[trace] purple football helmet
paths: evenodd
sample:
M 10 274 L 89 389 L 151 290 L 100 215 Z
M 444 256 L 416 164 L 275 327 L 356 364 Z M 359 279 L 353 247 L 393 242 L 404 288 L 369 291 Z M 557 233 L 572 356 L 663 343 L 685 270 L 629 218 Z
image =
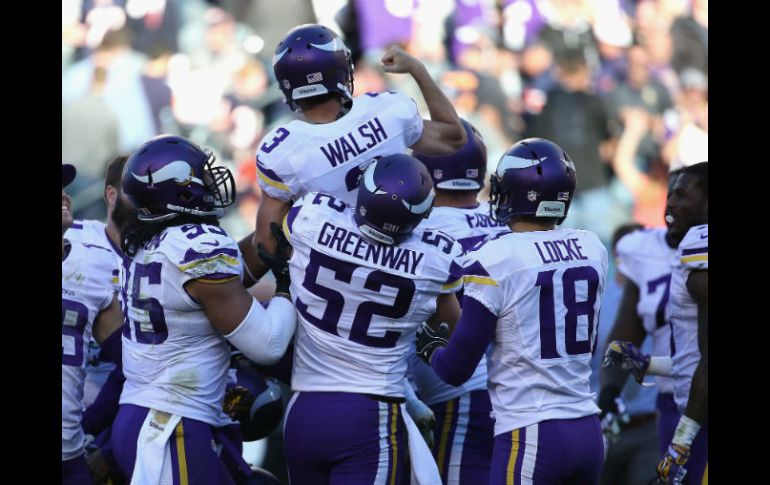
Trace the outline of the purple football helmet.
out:
M 168 135 L 161 135 L 151 139 L 134 151 L 128 159 L 123 172 L 122 189 L 137 210 L 137 218 L 142 221 L 163 221 L 174 217 L 179 214 L 189 214 L 197 216 L 222 216 L 225 209 L 234 202 L 234 180 L 230 171 L 224 166 L 214 167 L 215 155 L 207 148 L 202 149 L 183 137 Z
M 292 110 L 296 110 L 296 100 L 334 92 L 342 94 L 346 99 L 352 99 L 353 85 L 353 66 L 351 52 L 336 33 L 326 27 L 315 24 L 305 24 L 290 30 L 276 48 L 272 61 L 275 76 L 286 102 Z
M 426 167 L 419 161 L 405 154 L 395 154 L 380 158 L 369 164 L 360 179 L 354 218 L 362 233 L 372 239 L 381 243 L 391 245 L 398 244 L 407 238 L 418 224 L 430 214 L 435 194 L 432 181 Z
M 440 156 L 431 156 L 413 151 L 413 156 L 425 164 L 437 189 L 460 191 L 479 191 L 483 186 L 486 173 L 487 155 L 486 146 L 479 132 L 467 120 L 461 120 L 466 132 L 468 140 L 464 146 L 452 154 Z
M 271 379 L 266 379 L 253 363 L 244 357 L 238 352 L 231 362 L 231 370 L 235 369 L 236 383 L 227 383 L 227 387 L 236 386 L 242 386 L 248 390 L 250 397 L 254 399 L 250 405 L 247 413 L 241 416 L 236 416 L 241 425 L 241 434 L 244 441 L 255 441 L 266 437 L 280 424 L 284 410 L 281 387 L 277 382 Z
M 498 222 L 505 224 L 514 216 L 522 215 L 557 218 L 560 225 L 566 216 L 575 191 L 576 181 L 575 166 L 568 154 L 560 147 L 551 141 L 540 138 L 529 138 L 517 142 L 501 157 L 496 170 L 491 176 L 490 209 L 491 217 Z

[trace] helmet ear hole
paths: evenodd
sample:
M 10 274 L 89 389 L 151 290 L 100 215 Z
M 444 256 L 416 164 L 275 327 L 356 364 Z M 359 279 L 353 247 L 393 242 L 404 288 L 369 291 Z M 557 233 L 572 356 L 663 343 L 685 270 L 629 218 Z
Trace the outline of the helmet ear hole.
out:
M 193 198 L 193 194 L 188 190 L 183 190 L 183 191 L 179 193 L 179 198 L 184 202 L 190 202 Z
M 542 176 L 542 167 L 539 165 L 538 164 L 536 168 L 538 175 Z

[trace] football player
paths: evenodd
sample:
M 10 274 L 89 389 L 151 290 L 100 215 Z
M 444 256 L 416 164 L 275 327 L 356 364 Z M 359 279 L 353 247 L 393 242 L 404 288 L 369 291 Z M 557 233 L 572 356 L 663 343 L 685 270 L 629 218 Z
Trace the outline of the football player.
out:
M 65 232 L 73 224 L 71 199 L 63 189 L 75 179 L 76 171 L 74 165 L 62 164 L 62 483 L 72 484 L 91 483 L 91 478 L 85 461 L 85 434 L 81 425 L 85 374 L 85 359 L 88 343 L 92 336 L 101 346 L 104 353 L 114 362 L 121 362 L 121 335 L 119 330 L 124 320 L 113 283 L 114 253 L 108 248 L 96 244 L 72 242 L 65 237 Z
M 294 250 L 291 261 L 292 293 L 299 316 L 291 390 L 296 391 L 287 407 L 284 434 L 288 467 L 291 484 L 379 483 L 409 483 L 409 468 L 405 466 L 407 449 L 416 479 L 423 484 L 441 483 L 434 459 L 404 407 L 407 361 L 417 327 L 424 321 L 455 323 L 460 308 L 454 294 L 461 286 L 461 246 L 444 233 L 422 227 L 435 199 L 432 181 L 424 165 L 408 155 L 398 154 L 383 157 L 369 165 L 363 175 L 354 208 L 326 193 L 308 193 L 290 209 L 283 224 Z
M 432 448 L 444 484 L 476 483 L 487 484 L 492 453 L 494 423 L 490 416 L 492 409 L 487 388 L 487 358 L 483 357 L 470 379 L 460 386 L 452 386 L 443 382 L 415 353 L 410 358 L 410 371 L 422 398 L 435 413 L 434 444 Z M 424 225 L 445 232 L 453 238 L 467 251 L 488 237 L 509 230 L 507 226 L 490 218 L 488 202 L 478 202 L 478 192 L 482 189 L 486 171 L 486 147 L 479 133 L 469 122 L 462 120 L 468 140 L 465 146 L 453 154 L 441 156 L 431 156 L 415 152 L 414 156 L 425 164 L 433 180 L 436 193 L 434 208 Z
M 408 148 L 431 154 L 451 153 L 466 143 L 465 132 L 451 103 L 441 91 L 421 62 L 397 47 L 391 47 L 382 59 L 384 71 L 392 73 L 408 73 L 414 78 L 428 106 L 431 120 L 423 120 L 413 99 L 397 91 L 369 93 L 353 99 L 353 68 L 350 51 L 336 33 L 322 25 L 306 24 L 290 30 L 276 48 L 273 63 L 274 74 L 288 106 L 300 114 L 297 119 L 275 128 L 264 137 L 256 153 L 258 177 L 263 196 L 258 210 L 256 232 L 239 243 L 254 281 L 267 271 L 256 255 L 256 241 L 262 242 L 270 251 L 273 247 L 270 224 L 280 222 L 291 206 L 292 201 L 313 190 L 329 193 L 351 206 L 355 204 L 357 183 L 366 162 L 377 157 L 404 152 Z
M 231 421 L 222 409 L 230 357 L 229 341 L 255 363 L 268 364 L 276 362 L 285 351 L 296 326 L 295 311 L 290 301 L 286 245 L 279 241 L 277 254 L 261 253 L 277 277 L 276 294 L 265 310 L 245 289 L 241 282 L 242 261 L 236 244 L 219 225 L 218 220 L 234 199 L 233 175 L 226 168 L 214 165 L 215 156 L 181 137 L 165 135 L 151 139 L 135 151 L 127 160 L 122 179 L 123 190 L 137 211 L 137 222 L 123 229 L 123 250 L 129 260 L 121 270 L 121 290 L 126 322 L 123 328 L 123 369 L 126 379 L 112 431 L 113 452 L 120 470 L 136 484 L 234 484 L 225 462 L 231 459 L 241 463 L 244 475 L 251 473 L 240 455 L 240 441 L 229 433 Z
M 639 382 L 647 375 L 671 375 L 674 380 L 674 399 L 680 414 L 673 436 L 657 469 L 659 483 L 699 484 L 707 474 L 708 448 L 708 163 L 702 162 L 682 169 L 671 190 L 666 207 L 666 220 L 672 237 L 680 239 L 672 272 L 669 302 L 666 311 L 666 317 L 671 326 L 671 357 L 643 355 L 633 343 L 620 341 L 611 342 L 605 355 L 606 365 L 619 365 L 632 371 Z
M 648 228 L 631 232 L 618 240 L 615 249 L 617 270 L 623 277 L 623 292 L 614 324 L 607 335 L 608 343 L 617 340 L 630 342 L 640 348 L 645 339 L 650 336 L 653 356 L 670 356 L 671 329 L 665 318 L 665 311 L 669 297 L 672 266 L 675 260 L 677 247 L 683 235 L 670 230 L 670 224 L 666 223 L 666 227 Z M 659 451 L 658 458 L 662 457 L 673 436 L 676 425 L 679 418 L 673 396 L 674 384 L 670 377 L 658 376 L 656 380 L 657 436 Z M 620 396 L 630 372 L 615 366 L 600 370 L 600 384 L 599 405 L 605 415 L 619 415 L 616 399 Z M 670 188 L 680 173 L 672 172 L 669 176 Z M 645 482 L 649 481 L 649 468 L 641 472 Z M 638 458 L 628 473 L 635 473 Z M 628 466 L 628 461 L 619 456 L 623 466 Z
M 511 232 L 498 235 L 468 254 L 464 274 L 464 293 L 461 319 L 450 339 L 424 325 L 418 333 L 417 353 L 433 367 L 437 375 L 451 385 L 460 385 L 471 377 L 491 341 L 492 350 L 488 357 L 488 386 L 495 418 L 494 443 L 489 483 L 598 483 L 603 461 L 603 445 L 598 412 L 589 383 L 601 298 L 607 270 L 607 252 L 597 236 L 589 231 L 555 228 L 567 215 L 576 185 L 574 165 L 567 153 L 549 140 L 530 138 L 518 142 L 503 155 L 491 180 L 491 212 L 495 219 L 510 226 Z

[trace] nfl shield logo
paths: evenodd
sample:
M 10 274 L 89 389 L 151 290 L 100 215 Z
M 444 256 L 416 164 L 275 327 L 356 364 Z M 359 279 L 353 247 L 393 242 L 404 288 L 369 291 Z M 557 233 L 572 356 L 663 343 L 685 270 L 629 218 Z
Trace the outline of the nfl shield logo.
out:
M 435 169 L 434 172 L 434 177 L 439 180 L 443 178 L 443 171 L 440 169 Z
M 568 201 L 570 196 L 569 192 L 559 192 L 557 196 L 557 200 L 560 201 Z
M 527 193 L 527 197 L 530 202 L 534 202 L 537 198 L 537 192 L 533 190 L 531 190 Z
M 365 206 L 361 205 L 359 209 L 359 213 L 361 216 L 365 216 L 367 211 L 365 207 Z
M 282 82 L 285 89 L 290 89 L 291 86 L 288 80 L 284 78 Z
M 467 169 L 466 172 L 466 177 L 470 178 L 474 178 L 478 177 L 478 169 Z

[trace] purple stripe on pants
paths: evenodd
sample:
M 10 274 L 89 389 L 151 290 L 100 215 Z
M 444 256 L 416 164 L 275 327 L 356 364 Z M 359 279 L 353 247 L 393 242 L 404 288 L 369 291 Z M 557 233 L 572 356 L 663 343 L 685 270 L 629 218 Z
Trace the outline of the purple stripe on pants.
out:
M 447 483 L 447 477 L 449 466 L 452 445 L 456 431 L 458 419 L 458 412 L 460 397 L 452 400 L 430 406 L 434 412 L 436 420 L 436 424 L 434 430 L 434 444 L 432 452 L 437 464 L 443 483 Z
M 487 389 L 471 391 L 463 397 L 469 402 L 467 411 L 462 409 L 461 398 L 454 399 L 452 406 L 453 410 L 444 451 L 444 465 L 440 471 L 444 484 L 487 484 L 489 475 L 489 468 L 492 456 L 493 432 L 494 422 L 490 417 L 491 405 Z M 434 442 L 433 453 L 438 462 L 438 454 L 441 444 L 442 433 L 445 425 L 447 406 L 447 402 L 433 404 L 431 408 L 436 416 L 436 426 L 434 430 Z M 452 458 L 456 452 L 455 447 L 461 447 L 461 454 L 459 463 L 453 463 Z
M 86 462 L 85 455 L 80 456 L 71 460 L 62 461 L 61 469 L 62 479 L 62 485 L 89 485 L 93 483 Z
M 490 485 L 505 485 L 509 483 L 508 478 L 509 466 L 513 453 L 515 457 L 513 484 L 520 485 L 524 478 L 534 484 L 544 483 L 548 484 L 563 483 L 578 485 L 598 485 L 603 464 L 604 452 L 599 419 L 595 414 L 581 418 L 562 420 L 548 420 L 521 429 L 498 434 L 494 439 L 493 457 L 490 472 Z M 517 435 L 518 450 L 514 450 L 513 437 Z
M 301 392 L 296 394 L 286 416 L 284 431 L 284 443 L 290 481 L 291 485 L 321 485 L 339 483 L 351 484 L 408 485 L 410 475 L 407 463 L 407 434 L 398 404 L 383 402 L 361 394 L 334 392 Z
M 659 458 L 662 458 L 668 446 L 673 439 L 674 433 L 680 417 L 674 399 L 673 394 L 657 394 L 656 402 L 658 413 Z
M 708 422 L 700 430 L 692 444 L 690 458 L 685 466 L 687 473 L 683 481 L 683 485 L 700 485 L 708 462 Z M 657 400 L 657 405 L 659 413 L 659 420 L 658 425 L 660 440 L 660 456 L 662 457 L 672 440 L 681 415 L 678 411 L 672 394 L 659 394 Z
M 183 417 L 169 439 L 174 485 L 179 485 L 181 474 L 186 474 L 188 485 L 209 485 L 213 484 L 234 485 L 234 481 L 220 458 L 212 446 L 214 439 L 214 428 L 207 423 Z M 112 440 L 114 457 L 123 475 L 130 478 L 133 472 L 137 451 L 137 440 L 142 426 L 150 409 L 130 404 L 121 405 L 112 427 Z M 180 453 L 183 446 L 184 454 Z

